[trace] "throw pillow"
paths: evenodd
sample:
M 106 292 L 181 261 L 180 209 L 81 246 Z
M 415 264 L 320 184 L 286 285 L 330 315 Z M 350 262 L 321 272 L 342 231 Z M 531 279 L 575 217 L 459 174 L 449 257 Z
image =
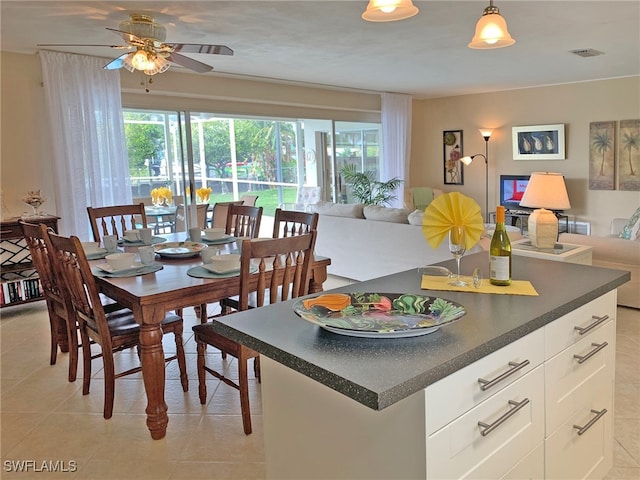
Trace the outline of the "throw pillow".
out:
M 363 212 L 364 204 L 335 204 L 337 203 L 323 201 L 315 204 L 315 213 L 331 216 L 358 218 L 364 218 Z
M 363 212 L 366 219 L 370 220 L 387 222 L 408 224 L 408 211 L 401 208 L 391 208 L 374 205 L 366 205 Z
M 409 224 L 421 226 L 423 223 L 424 211 L 417 209 L 416 209 L 408 215 L 408 220 Z
M 640 228 L 640 206 L 634 213 L 629 220 L 620 233 L 618 237 L 630 240 L 635 240 L 638 235 L 638 232 Z

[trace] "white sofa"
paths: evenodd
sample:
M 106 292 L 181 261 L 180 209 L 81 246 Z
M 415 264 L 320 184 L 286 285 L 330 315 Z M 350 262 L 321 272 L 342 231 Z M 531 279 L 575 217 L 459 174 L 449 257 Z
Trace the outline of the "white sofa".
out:
M 627 240 L 619 237 L 620 232 L 628 219 L 614 219 L 611 224 L 611 236 L 603 237 L 564 233 L 560 235 L 559 241 L 574 244 L 588 245 L 592 247 L 592 265 L 622 270 L 631 271 L 631 280 L 618 288 L 617 301 L 619 305 L 640 309 L 640 237 L 633 240 Z
M 328 270 L 330 274 L 358 281 L 362 281 L 443 261 L 452 259 L 446 240 L 437 249 L 433 249 L 427 242 L 422 233 L 421 225 L 409 224 L 407 211 L 400 209 L 369 209 L 369 217 L 382 218 L 388 212 L 387 221 L 368 219 L 364 218 L 364 212 L 368 211 L 361 205 L 348 205 L 330 204 L 326 203 L 315 210 L 319 211 L 318 234 L 316 244 L 316 254 L 332 258 Z M 488 248 L 489 238 L 485 238 L 469 252 L 474 253 Z M 464 256 L 461 265 L 462 274 L 471 274 L 472 265 L 465 266 Z M 518 230 L 509 233 L 514 240 L 521 237 Z M 421 213 L 413 212 L 413 218 L 421 218 Z

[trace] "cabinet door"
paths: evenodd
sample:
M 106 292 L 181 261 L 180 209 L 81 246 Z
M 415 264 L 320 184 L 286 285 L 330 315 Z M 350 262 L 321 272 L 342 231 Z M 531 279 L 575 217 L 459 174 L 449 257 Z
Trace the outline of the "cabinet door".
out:
M 445 427 L 427 438 L 427 478 L 440 479 L 458 478 L 481 479 L 497 479 L 505 475 L 539 445 L 544 439 L 544 368 L 540 366 L 517 380 Z M 496 427 L 488 432 L 484 425 L 492 425 Z M 539 466 L 532 462 L 531 467 L 539 471 Z M 536 476 L 534 471 L 531 476 Z
M 549 479 L 556 479 L 560 480 L 571 479 L 602 478 L 612 468 L 613 426 L 614 415 L 612 398 L 613 382 L 608 385 L 593 385 L 591 393 L 591 403 L 594 408 L 581 408 L 564 422 L 545 442 L 545 477 Z M 577 427 L 582 427 L 584 432 L 580 435 Z

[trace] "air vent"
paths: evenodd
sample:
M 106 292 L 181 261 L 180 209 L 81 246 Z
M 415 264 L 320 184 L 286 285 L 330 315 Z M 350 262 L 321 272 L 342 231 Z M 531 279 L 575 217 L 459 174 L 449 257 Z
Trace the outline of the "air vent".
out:
M 570 52 L 581 57 L 587 58 L 588 57 L 592 57 L 605 54 L 603 52 L 593 49 L 580 49 L 576 50 L 573 50 Z

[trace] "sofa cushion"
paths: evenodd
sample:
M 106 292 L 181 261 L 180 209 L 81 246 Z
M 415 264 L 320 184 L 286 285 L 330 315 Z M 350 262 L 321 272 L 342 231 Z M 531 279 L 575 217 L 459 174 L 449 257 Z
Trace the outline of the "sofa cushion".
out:
M 369 220 L 397 223 L 408 223 L 408 216 L 409 212 L 405 209 L 399 208 L 391 208 L 374 205 L 365 205 L 363 211 L 364 217 Z
M 424 211 L 420 210 L 421 209 L 416 209 L 408 215 L 408 220 L 409 224 L 414 225 L 420 226 L 424 224 L 423 223 Z
M 626 225 L 623 228 L 619 235 L 621 239 L 622 238 L 628 240 L 636 240 L 640 226 L 640 206 L 630 218 Z
M 335 204 L 337 203 L 323 201 L 315 204 L 315 212 L 325 215 L 342 217 L 359 218 L 365 218 L 363 213 L 364 205 L 362 204 Z

